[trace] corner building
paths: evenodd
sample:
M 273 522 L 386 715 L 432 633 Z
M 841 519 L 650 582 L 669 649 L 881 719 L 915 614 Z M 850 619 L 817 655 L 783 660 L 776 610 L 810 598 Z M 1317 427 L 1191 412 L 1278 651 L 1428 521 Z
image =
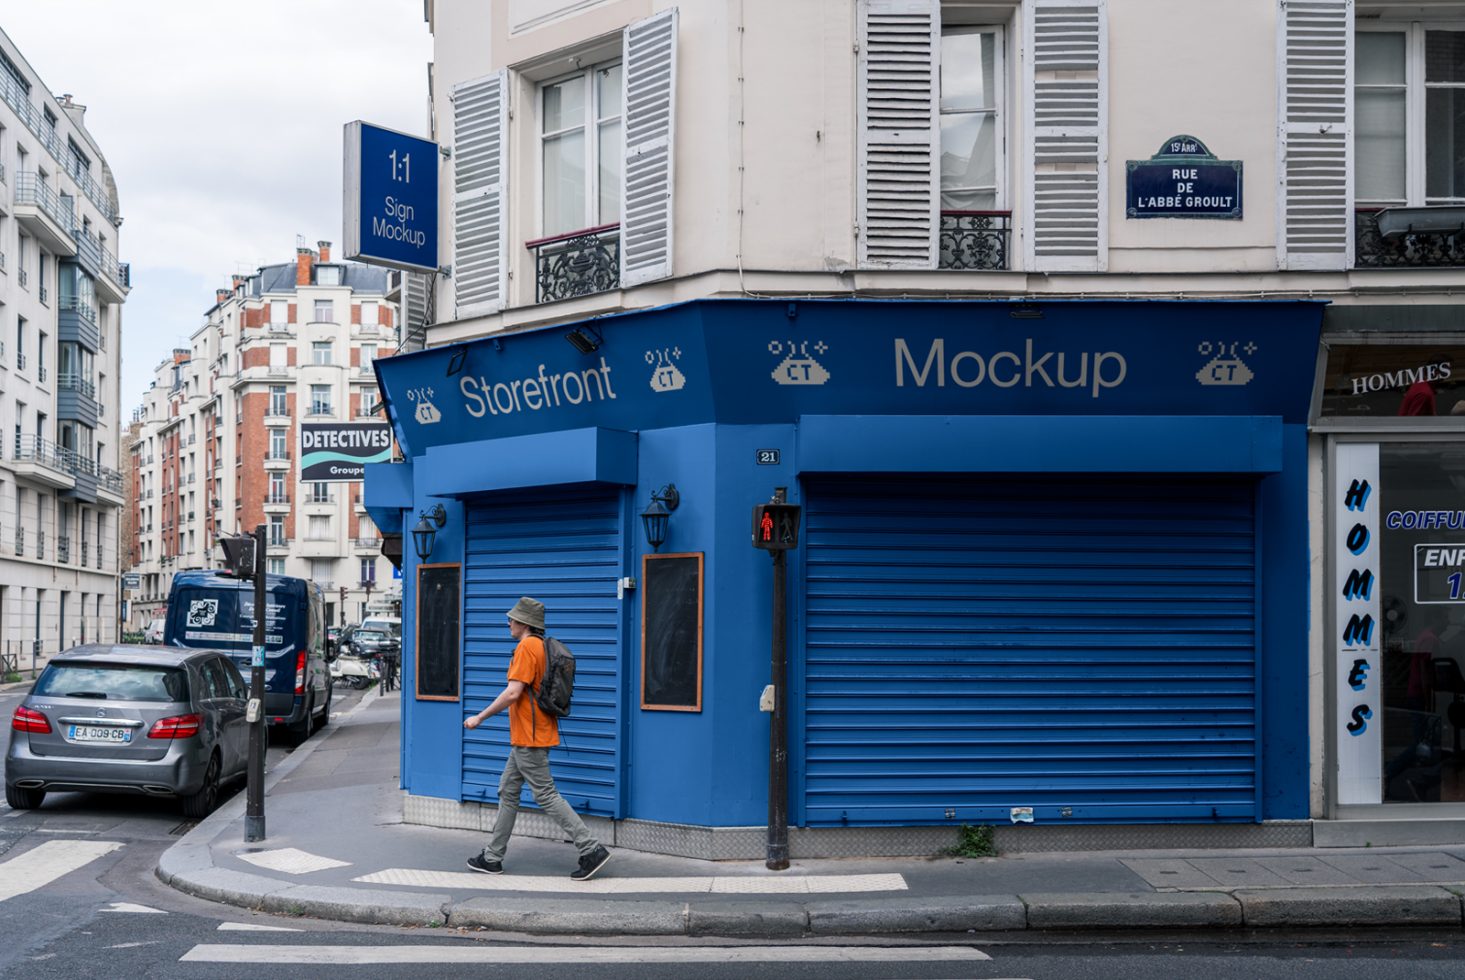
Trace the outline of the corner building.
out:
M 134 413 L 136 435 L 130 444 L 137 532 L 131 543 L 130 569 L 140 582 L 131 607 L 130 627 L 139 631 L 164 614 L 173 577 L 181 570 L 223 567 L 217 538 L 265 526 L 267 572 L 309 578 L 322 587 L 328 626 L 361 621 L 369 610 L 396 613 L 400 603 L 400 583 L 394 580 L 395 565 L 383 555 L 383 537 L 366 513 L 359 482 L 301 481 L 307 463 L 300 451 L 302 424 L 381 422 L 373 361 L 398 349 L 397 296 L 383 270 L 331 259 L 331 242 L 320 241 L 315 249 L 299 245 L 293 262 L 266 265 L 219 290 L 190 342 L 157 367 L 154 380 Z
M 119 622 L 119 523 L 126 491 L 118 460 L 124 436 L 119 411 L 121 312 L 131 287 L 130 266 L 118 260 L 121 215 L 117 185 L 101 149 L 85 126 L 86 107 L 67 94 L 56 98 L 6 34 L 0 31 L 0 671 L 29 667 L 76 643 L 115 640 Z
M 404 462 L 367 471 L 367 508 L 385 530 L 433 526 L 431 548 L 404 547 L 404 783 L 409 821 L 488 828 L 507 733 L 460 724 L 498 690 L 509 653 L 501 615 L 520 593 L 535 595 L 580 662 L 575 707 L 552 763 L 563 794 L 618 845 L 712 857 L 762 855 L 768 781 L 772 562 L 751 544 L 750 510 L 782 488 L 801 509 L 798 547 L 787 554 L 789 806 L 792 854 L 931 853 L 962 823 L 997 824 L 999 847 L 1280 845 L 1446 836 L 1465 796 L 1450 670 L 1461 525 L 1450 461 L 1460 455 L 1457 221 L 1465 175 L 1446 148 L 1456 89 L 1465 82 L 1464 10 L 1322 0 L 1231 4 L 1225 18 L 1153 0 L 698 2 L 524 0 L 496 6 L 432 2 L 434 136 L 443 146 L 440 249 L 451 274 L 416 280 L 433 298 L 426 349 L 376 365 Z M 1440 569 L 1427 594 L 1416 590 L 1415 566 Z M 642 524 L 668 510 L 659 549 Z

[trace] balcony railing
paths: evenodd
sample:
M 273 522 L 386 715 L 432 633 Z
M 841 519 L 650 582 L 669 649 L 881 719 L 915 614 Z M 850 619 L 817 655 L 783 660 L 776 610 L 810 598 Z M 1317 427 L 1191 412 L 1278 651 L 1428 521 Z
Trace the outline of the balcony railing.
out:
M 1355 210 L 1355 266 L 1361 268 L 1430 267 L 1465 266 L 1465 228 L 1439 232 L 1415 232 L 1386 236 L 1380 232 L 1378 214 L 1383 209 L 1370 208 Z
M 36 172 L 27 171 L 18 173 L 15 197 L 15 204 L 32 204 L 37 206 L 69 235 L 74 237 L 77 224 L 74 205 L 68 210 L 64 205 L 60 195 L 42 180 Z
M 264 496 L 264 503 L 267 505 L 288 505 L 291 499 L 287 493 L 269 493 Z
M 955 210 L 940 212 L 938 268 L 943 270 L 964 271 L 992 271 L 1009 269 L 1010 258 L 1011 213 L 1007 211 L 982 211 Z
M 618 287 L 620 280 L 620 225 L 613 224 L 526 242 L 526 247 L 535 253 L 536 279 L 536 303 L 543 303 L 608 291 Z
M 64 371 L 58 374 L 57 385 L 60 390 L 74 391 L 95 400 L 95 384 L 91 381 L 84 378 L 77 372 Z
M 70 472 L 75 470 L 76 454 L 38 436 L 28 436 L 16 435 L 14 459 L 20 461 L 41 463 L 55 469 Z
M 61 297 L 59 307 L 62 312 L 74 312 L 91 324 L 96 326 L 98 322 L 97 308 L 74 295 Z
M 70 540 L 69 536 L 57 536 L 57 561 L 65 563 L 70 563 Z
M 67 161 L 66 149 L 54 127 L 30 101 L 28 91 L 6 72 L 0 72 L 0 95 L 59 165 L 64 167 Z M 75 180 L 82 191 L 96 206 L 107 219 L 115 225 L 119 222 L 116 210 L 106 189 L 85 171 L 78 172 L 68 167 L 67 172 Z
M 354 542 L 356 548 L 376 548 L 380 546 L 382 538 L 374 536 L 372 537 L 357 537 Z
M 43 559 L 45 558 L 46 535 L 44 530 L 37 530 L 36 535 L 37 544 L 36 553 L 36 557 Z
M 17 527 L 15 534 L 15 552 L 17 556 L 25 556 L 25 530 L 21 527 Z

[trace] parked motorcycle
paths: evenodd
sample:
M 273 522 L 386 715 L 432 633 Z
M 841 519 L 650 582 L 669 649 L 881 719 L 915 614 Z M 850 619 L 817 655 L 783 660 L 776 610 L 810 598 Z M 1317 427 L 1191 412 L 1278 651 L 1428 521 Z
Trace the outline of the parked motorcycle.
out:
M 374 680 L 379 678 L 379 671 L 373 663 L 342 654 L 331 663 L 330 670 L 332 683 L 343 682 L 358 690 L 364 689 Z

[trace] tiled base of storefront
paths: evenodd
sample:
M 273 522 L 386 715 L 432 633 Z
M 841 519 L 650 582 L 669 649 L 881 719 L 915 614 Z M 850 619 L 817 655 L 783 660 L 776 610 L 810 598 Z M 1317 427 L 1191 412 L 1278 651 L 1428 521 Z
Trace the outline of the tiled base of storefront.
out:
M 1001 854 L 1078 851 L 1276 848 L 1465 842 L 1465 821 L 1367 821 L 1396 826 L 1381 829 L 1361 843 L 1328 843 L 1322 838 L 1337 829 L 1334 823 L 1306 820 L 1224 825 L 996 826 L 993 843 Z M 766 857 L 766 832 L 764 827 L 714 828 L 639 820 L 612 820 L 588 816 L 585 823 L 608 846 L 706 860 L 758 860 Z M 954 845 L 958 830 L 954 827 L 789 828 L 790 856 L 797 859 L 891 856 L 931 856 Z M 404 794 L 403 818 L 406 823 L 489 832 L 496 813 L 495 806 Z M 521 810 L 514 833 L 553 840 L 562 837 L 558 827 L 535 810 Z M 1389 840 L 1385 830 L 1439 823 L 1438 835 L 1408 840 Z

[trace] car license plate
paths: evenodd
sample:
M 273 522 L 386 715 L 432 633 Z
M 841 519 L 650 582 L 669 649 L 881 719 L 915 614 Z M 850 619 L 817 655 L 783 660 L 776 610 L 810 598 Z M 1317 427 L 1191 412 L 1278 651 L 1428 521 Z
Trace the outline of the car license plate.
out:
M 90 726 L 74 726 L 70 726 L 68 738 L 75 742 L 91 742 L 125 744 L 130 743 L 132 735 L 131 730 L 126 728 Z

